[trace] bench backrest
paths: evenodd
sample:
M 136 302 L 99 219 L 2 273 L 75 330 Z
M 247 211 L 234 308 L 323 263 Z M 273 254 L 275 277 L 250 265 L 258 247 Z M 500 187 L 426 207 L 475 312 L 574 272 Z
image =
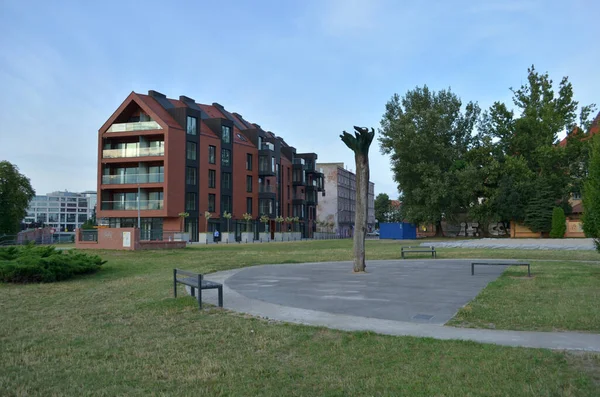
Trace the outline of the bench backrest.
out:
M 200 277 L 201 281 L 203 279 L 203 275 L 198 273 L 191 272 L 175 268 L 176 269 L 173 269 L 174 278 L 176 278 L 177 279 L 179 275 L 184 276 L 196 278 Z

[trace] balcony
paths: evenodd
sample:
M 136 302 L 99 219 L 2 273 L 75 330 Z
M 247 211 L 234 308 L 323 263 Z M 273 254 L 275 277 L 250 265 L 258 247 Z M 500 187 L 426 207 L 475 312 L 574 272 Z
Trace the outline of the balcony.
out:
M 115 184 L 135 184 L 158 183 L 164 183 L 164 173 L 148 173 L 146 174 L 141 174 L 119 175 L 102 175 L 102 185 Z
M 301 205 L 305 204 L 305 194 L 295 193 L 292 196 L 292 204 L 295 205 Z
M 271 167 L 271 163 L 261 163 L 263 162 L 259 163 L 259 167 L 258 172 L 259 176 L 275 176 L 275 173 L 272 166 Z
M 103 159 L 122 158 L 132 158 L 143 157 L 160 156 L 164 156 L 164 147 L 144 147 L 142 148 L 134 148 L 112 149 L 107 149 L 103 150 L 102 155 Z
M 102 210 L 135 210 L 133 211 L 140 210 L 162 210 L 164 200 L 140 200 L 139 202 L 136 200 L 132 200 L 128 201 L 102 201 L 101 206 Z
M 316 192 L 314 191 L 310 192 L 307 192 L 306 194 L 306 198 L 305 200 L 307 205 L 316 205 L 317 203 L 317 199 Z
M 300 176 L 295 173 L 293 175 L 292 182 L 293 186 L 305 186 L 307 183 L 305 176 L 303 170 Z
M 275 150 L 275 146 L 271 143 L 267 142 L 268 143 L 262 143 L 261 147 L 259 149 L 259 155 L 261 155 L 272 156 Z
M 300 169 L 304 170 L 305 166 L 305 160 L 301 158 L 294 158 L 292 164 L 293 169 Z
M 259 185 L 259 198 L 272 199 L 276 198 L 276 193 L 277 191 L 276 186 L 266 185 Z
M 110 133 L 121 132 L 141 131 L 150 130 L 157 130 L 163 128 L 155 121 L 144 121 L 140 122 L 118 123 L 112 124 L 110 128 L 106 131 Z

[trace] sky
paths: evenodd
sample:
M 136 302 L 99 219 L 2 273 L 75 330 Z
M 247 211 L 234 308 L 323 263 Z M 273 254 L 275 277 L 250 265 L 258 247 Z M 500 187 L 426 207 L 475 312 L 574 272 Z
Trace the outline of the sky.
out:
M 355 125 L 378 128 L 387 103 L 395 92 L 401 95 L 424 84 L 435 90 L 451 88 L 465 103 L 476 100 L 484 110 L 495 101 L 511 102 L 510 87 L 518 88 L 526 80 L 527 68 L 533 65 L 558 83 L 563 76 L 568 76 L 579 104 L 600 103 L 600 33 L 597 27 L 600 3 L 594 0 L 548 1 L 537 0 L 423 1 L 380 0 L 332 0 L 112 1 L 54 1 L 0 0 L 0 159 L 12 162 L 29 178 L 38 195 L 64 189 L 77 192 L 96 189 L 98 130 L 131 91 L 145 93 L 152 88 L 174 99 L 185 94 L 200 103 L 217 103 L 283 138 L 299 152 L 316 152 L 320 162 L 344 162 L 348 169 L 355 170 L 353 153 L 340 141 L 339 134 Z M 374 141 L 370 153 L 371 175 L 376 194 L 387 193 L 393 200 L 399 196 L 388 158 L 380 153 L 379 143 Z

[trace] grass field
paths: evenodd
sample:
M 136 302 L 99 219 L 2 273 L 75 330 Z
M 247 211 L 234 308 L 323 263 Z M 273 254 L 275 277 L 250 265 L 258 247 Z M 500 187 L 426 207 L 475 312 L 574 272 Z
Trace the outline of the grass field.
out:
M 291 243 L 194 247 L 183 250 L 134 252 L 98 252 L 108 262 L 100 273 L 62 283 L 39 285 L 0 285 L 0 395 L 115 395 L 340 396 L 363 395 L 459 396 L 597 396 L 600 391 L 600 356 L 591 354 L 576 354 L 543 350 L 504 347 L 466 342 L 384 336 L 361 332 L 354 333 L 264 321 L 216 309 L 199 312 L 191 297 L 174 300 L 171 296 L 171 269 L 175 266 L 204 273 L 258 264 L 343 260 L 351 260 L 350 242 L 346 240 Z M 543 276 L 564 278 L 553 284 L 567 290 L 586 290 L 565 306 L 576 305 L 591 297 L 598 284 L 584 284 L 583 279 L 598 280 L 593 265 L 556 262 L 534 262 L 532 269 L 537 278 L 527 281 L 543 298 L 556 293 Z M 478 310 L 476 303 L 481 300 L 485 312 L 460 320 L 478 326 L 495 321 L 497 328 L 522 306 L 487 308 L 485 291 L 497 296 L 509 287 L 520 270 L 511 270 L 497 282 L 491 285 L 473 302 L 472 314 Z M 538 259 L 557 259 L 556 252 L 532 251 L 497 251 L 441 249 L 439 258 L 480 257 L 524 258 L 535 252 Z M 367 241 L 368 259 L 394 259 L 399 257 L 399 245 L 376 241 Z M 596 260 L 600 257 L 592 252 L 576 252 L 569 259 Z M 582 267 L 586 269 L 571 286 L 563 280 Z M 542 320 L 531 321 L 529 326 L 537 328 L 551 317 L 544 315 Z

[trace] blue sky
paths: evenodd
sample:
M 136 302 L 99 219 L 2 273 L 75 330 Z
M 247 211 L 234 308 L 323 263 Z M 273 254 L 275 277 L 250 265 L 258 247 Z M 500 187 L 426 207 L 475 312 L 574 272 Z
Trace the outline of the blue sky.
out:
M 378 127 L 386 103 L 391 96 L 425 84 L 436 90 L 450 87 L 465 103 L 473 99 L 485 109 L 495 101 L 511 101 L 510 87 L 518 87 L 526 78 L 527 67 L 534 64 L 539 71 L 547 71 L 556 82 L 566 75 L 574 85 L 575 97 L 581 104 L 600 103 L 600 52 L 598 24 L 600 1 L 554 1 L 529 0 L 435 1 L 364 0 L 244 1 L 48 1 L 0 0 L 0 160 L 10 160 L 29 178 L 39 195 L 58 190 L 79 191 L 96 188 L 97 130 L 131 91 L 145 93 L 151 88 L 172 97 L 187 95 L 202 103 L 217 102 L 281 136 L 301 152 L 315 151 L 323 162 L 343 161 L 353 170 L 354 157 L 338 138 L 342 130 L 350 131 L 353 125 Z M 387 158 L 381 155 L 376 141 L 371 148 L 371 177 L 377 193 L 386 192 L 394 199 L 398 196 Z

